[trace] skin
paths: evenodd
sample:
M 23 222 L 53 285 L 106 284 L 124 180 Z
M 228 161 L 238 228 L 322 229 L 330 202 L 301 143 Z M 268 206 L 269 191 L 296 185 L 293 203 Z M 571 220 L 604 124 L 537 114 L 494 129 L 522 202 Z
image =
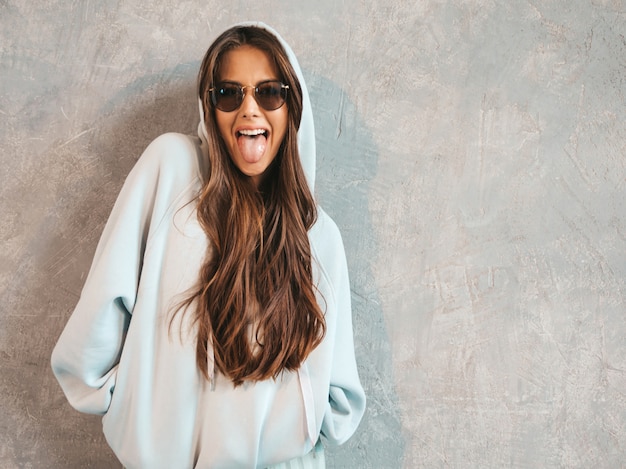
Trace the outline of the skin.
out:
M 277 110 L 268 111 L 259 106 L 253 96 L 253 88 L 246 88 L 244 100 L 238 109 L 231 112 L 215 111 L 216 120 L 220 134 L 225 143 L 231 158 L 234 163 L 242 173 L 252 178 L 253 182 L 258 186 L 262 180 L 266 171 L 275 158 L 286 133 L 288 118 L 288 109 L 286 103 Z M 228 52 L 223 56 L 220 80 L 237 82 L 245 86 L 254 86 L 262 81 L 279 79 L 277 71 L 265 52 L 248 45 L 244 45 Z M 244 155 L 240 150 L 240 144 L 237 140 L 247 138 L 240 135 L 240 130 L 254 130 L 263 128 L 267 133 L 267 139 L 264 152 L 253 157 Z

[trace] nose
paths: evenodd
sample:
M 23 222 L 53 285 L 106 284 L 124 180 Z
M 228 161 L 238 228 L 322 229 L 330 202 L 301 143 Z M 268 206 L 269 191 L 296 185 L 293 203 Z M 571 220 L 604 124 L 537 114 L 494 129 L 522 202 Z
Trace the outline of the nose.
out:
M 255 116 L 259 115 L 259 107 L 254 95 L 255 94 L 255 90 L 253 86 L 248 86 L 244 87 L 244 94 L 242 103 L 240 109 L 244 117 Z

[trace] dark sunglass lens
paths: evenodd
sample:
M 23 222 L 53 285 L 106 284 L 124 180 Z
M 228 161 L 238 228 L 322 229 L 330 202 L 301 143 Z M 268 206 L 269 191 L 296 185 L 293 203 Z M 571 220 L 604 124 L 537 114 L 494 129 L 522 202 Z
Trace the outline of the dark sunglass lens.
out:
M 232 111 L 238 108 L 241 103 L 241 89 L 237 85 L 231 84 L 221 84 L 213 90 L 212 96 L 213 104 L 219 109 L 226 112 Z
M 285 97 L 285 91 L 280 82 L 269 82 L 258 85 L 256 92 L 256 96 L 257 100 L 262 107 L 267 110 L 273 110 L 277 109 L 283 105 Z

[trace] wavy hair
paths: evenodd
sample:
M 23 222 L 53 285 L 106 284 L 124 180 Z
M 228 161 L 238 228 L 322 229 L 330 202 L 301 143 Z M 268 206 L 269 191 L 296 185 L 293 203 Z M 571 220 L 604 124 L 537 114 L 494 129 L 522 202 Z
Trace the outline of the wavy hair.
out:
M 297 135 L 302 113 L 302 88 L 285 51 L 276 37 L 264 29 L 252 26 L 231 28 L 220 35 L 209 48 L 202 62 L 198 78 L 198 92 L 203 104 L 204 121 L 208 138 L 208 169 L 197 203 L 197 217 L 209 240 L 209 252 L 200 273 L 200 283 L 183 304 L 185 308 L 195 304 L 193 320 L 197 330 L 196 361 L 201 372 L 208 380 L 207 349 L 212 346 L 216 369 L 238 386 L 244 382 L 276 378 L 285 370 L 295 371 L 323 338 L 326 331 L 325 316 L 316 300 L 311 268 L 312 256 L 307 233 L 317 218 L 315 201 L 306 181 L 298 150 Z M 289 86 L 286 102 L 288 113 L 287 130 L 279 151 L 258 188 L 233 163 L 219 132 L 208 89 L 220 80 L 220 67 L 225 53 L 246 44 L 265 52 L 273 63 L 281 81 Z

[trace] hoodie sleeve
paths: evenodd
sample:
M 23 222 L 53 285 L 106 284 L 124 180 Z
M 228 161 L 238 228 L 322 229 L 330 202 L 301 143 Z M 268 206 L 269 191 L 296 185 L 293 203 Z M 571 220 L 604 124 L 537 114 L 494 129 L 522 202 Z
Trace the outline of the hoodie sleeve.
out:
M 343 245 L 339 231 L 332 221 L 333 230 L 336 235 L 328 238 L 335 238 L 333 250 L 332 267 L 328 273 L 330 277 L 336 304 L 336 321 L 328 400 L 321 428 L 322 434 L 331 445 L 340 445 L 347 441 L 355 432 L 365 412 L 366 399 L 364 391 L 359 378 L 355 356 L 352 322 L 351 297 L 347 264 Z
M 71 405 L 78 410 L 86 413 L 105 414 L 109 407 L 116 380 L 117 367 L 135 303 L 145 248 L 150 228 L 153 223 L 160 169 L 160 162 L 163 152 L 163 136 L 148 147 L 128 176 L 113 208 L 98 245 L 91 268 L 76 307 L 57 342 L 51 357 L 52 370 Z

